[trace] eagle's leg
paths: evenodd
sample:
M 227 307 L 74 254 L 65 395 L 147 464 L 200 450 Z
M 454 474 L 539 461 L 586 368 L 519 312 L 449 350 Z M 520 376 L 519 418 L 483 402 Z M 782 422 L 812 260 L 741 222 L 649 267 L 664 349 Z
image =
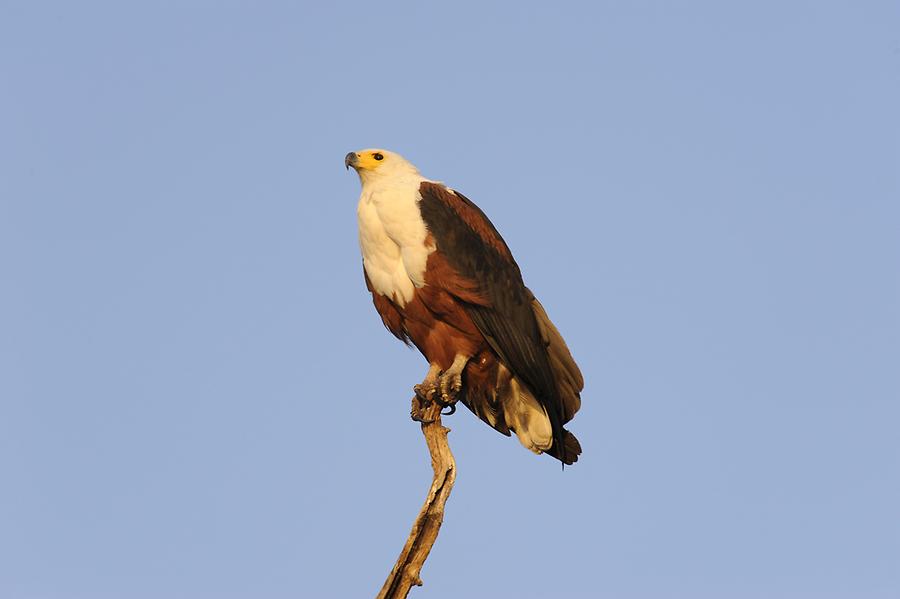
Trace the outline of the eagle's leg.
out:
M 462 388 L 462 373 L 469 359 L 468 357 L 461 354 L 457 354 L 451 366 L 439 376 L 439 383 L 441 392 L 440 397 L 435 400 L 442 405 L 451 408 L 447 415 L 455 413 L 455 404 L 458 400 L 458 395 Z
M 432 363 L 423 382 L 414 386 L 415 395 L 412 400 L 411 419 L 427 425 L 430 421 L 425 420 L 423 414 L 425 409 L 433 400 L 438 390 L 440 370 L 440 366 L 436 364 Z

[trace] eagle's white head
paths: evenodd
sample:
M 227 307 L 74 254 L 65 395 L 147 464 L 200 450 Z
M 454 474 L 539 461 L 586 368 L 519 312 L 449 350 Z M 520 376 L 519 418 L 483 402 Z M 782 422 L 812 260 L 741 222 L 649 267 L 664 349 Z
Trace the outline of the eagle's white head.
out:
M 366 149 L 346 154 L 344 167 L 348 168 L 353 167 L 356 171 L 364 188 L 380 182 L 395 181 L 407 179 L 421 180 L 421 176 L 415 166 L 398 154 L 384 149 Z

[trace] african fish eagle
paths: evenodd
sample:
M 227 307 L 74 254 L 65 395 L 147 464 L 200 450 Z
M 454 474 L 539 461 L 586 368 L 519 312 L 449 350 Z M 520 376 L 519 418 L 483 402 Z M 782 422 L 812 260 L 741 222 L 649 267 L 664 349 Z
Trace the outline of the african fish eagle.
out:
M 429 362 L 427 376 L 414 390 L 422 401 L 452 406 L 458 399 L 488 425 L 507 436 L 514 431 L 522 445 L 537 454 L 546 453 L 566 464 L 574 463 L 582 451 L 577 438 L 564 427 L 579 409 L 583 378 L 564 341 L 543 308 L 523 282 L 521 272 L 504 240 L 481 210 L 470 199 L 441 183 L 422 177 L 416 167 L 396 153 L 378 148 L 347 153 L 344 164 L 358 172 L 362 188 L 358 206 L 359 239 L 367 288 L 386 328 L 401 341 L 414 344 Z

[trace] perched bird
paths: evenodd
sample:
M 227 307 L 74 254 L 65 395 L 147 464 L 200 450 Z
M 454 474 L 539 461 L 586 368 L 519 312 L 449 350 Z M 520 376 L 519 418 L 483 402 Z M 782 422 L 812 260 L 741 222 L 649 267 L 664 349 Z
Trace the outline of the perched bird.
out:
M 566 464 L 574 463 L 582 451 L 577 438 L 563 426 L 579 411 L 583 378 L 564 341 L 537 299 L 523 283 L 521 272 L 504 240 L 481 210 L 465 196 L 439 182 L 426 179 L 402 156 L 380 148 L 347 153 L 344 164 L 358 173 L 362 188 L 358 206 L 359 237 L 366 284 L 386 328 L 401 341 L 414 344 L 430 363 L 424 381 L 415 387 L 417 397 L 425 404 L 432 401 L 452 407 L 458 399 L 488 425 L 507 436 L 514 431 L 523 446 L 536 453 L 546 453 Z

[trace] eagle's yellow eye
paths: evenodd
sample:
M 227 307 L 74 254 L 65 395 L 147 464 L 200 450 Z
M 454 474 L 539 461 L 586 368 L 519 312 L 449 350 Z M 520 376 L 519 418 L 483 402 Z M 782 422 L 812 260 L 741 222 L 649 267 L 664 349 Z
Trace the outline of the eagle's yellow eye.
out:
M 376 161 L 380 161 L 383 160 L 384 156 L 380 153 L 375 153 L 374 152 L 373 157 Z

